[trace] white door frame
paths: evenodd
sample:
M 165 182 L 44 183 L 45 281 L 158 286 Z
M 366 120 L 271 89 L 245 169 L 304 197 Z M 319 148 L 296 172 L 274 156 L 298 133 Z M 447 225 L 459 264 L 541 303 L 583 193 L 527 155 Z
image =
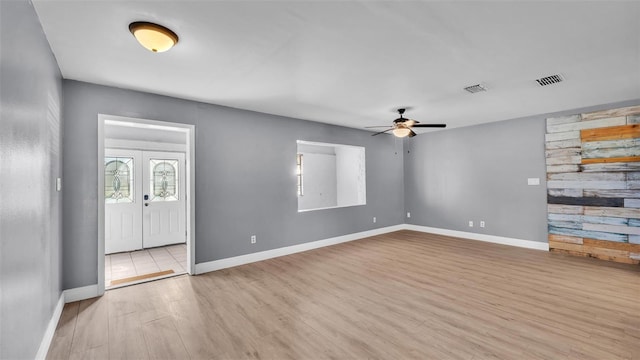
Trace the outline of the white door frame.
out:
M 193 125 L 161 121 L 102 114 L 98 114 L 98 151 L 97 164 L 102 164 L 104 160 L 105 148 L 104 129 L 106 123 L 111 122 L 129 123 L 130 126 L 148 128 L 184 131 L 186 139 L 186 192 L 187 196 L 186 213 L 187 274 L 195 275 L 195 126 Z M 98 194 L 98 270 L 98 297 L 105 293 L 105 276 L 104 272 L 105 250 L 105 203 L 103 194 L 104 184 L 104 170 L 102 166 L 98 166 L 98 186 L 96 190 Z

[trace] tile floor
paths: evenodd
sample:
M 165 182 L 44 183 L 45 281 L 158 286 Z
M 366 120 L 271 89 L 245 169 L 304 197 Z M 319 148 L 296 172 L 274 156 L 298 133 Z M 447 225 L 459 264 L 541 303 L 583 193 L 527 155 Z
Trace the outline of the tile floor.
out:
M 186 263 L 187 251 L 186 244 L 177 244 L 162 247 L 139 250 L 131 252 L 118 253 L 105 256 L 105 286 L 107 289 L 112 288 L 111 281 L 168 270 L 173 270 L 175 273 L 168 276 L 186 273 L 187 266 Z M 126 286 L 140 281 L 118 284 L 117 287 Z M 148 278 L 143 281 L 148 281 L 156 278 Z

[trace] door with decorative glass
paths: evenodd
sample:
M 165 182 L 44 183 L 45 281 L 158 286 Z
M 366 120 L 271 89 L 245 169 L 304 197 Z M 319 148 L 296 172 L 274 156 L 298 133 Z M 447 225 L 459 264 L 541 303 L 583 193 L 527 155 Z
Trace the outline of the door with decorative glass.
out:
M 105 149 L 104 171 L 105 221 L 105 254 L 141 249 L 143 247 L 142 230 L 142 152 L 133 150 Z
M 184 153 L 158 152 L 145 152 L 143 154 L 143 163 L 145 168 L 143 172 L 143 190 L 144 196 L 143 219 L 143 237 L 144 247 L 153 247 L 186 242 L 185 217 L 186 205 L 185 198 L 185 162 Z
M 185 153 L 158 152 L 117 149 L 105 149 L 104 171 L 105 181 L 105 253 L 108 254 L 185 242 L 186 213 L 185 190 Z

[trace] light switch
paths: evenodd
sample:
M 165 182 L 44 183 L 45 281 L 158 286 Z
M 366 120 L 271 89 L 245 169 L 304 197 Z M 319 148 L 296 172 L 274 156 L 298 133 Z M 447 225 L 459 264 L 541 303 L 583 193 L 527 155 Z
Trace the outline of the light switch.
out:
M 529 178 L 527 179 L 528 185 L 540 185 L 540 178 Z

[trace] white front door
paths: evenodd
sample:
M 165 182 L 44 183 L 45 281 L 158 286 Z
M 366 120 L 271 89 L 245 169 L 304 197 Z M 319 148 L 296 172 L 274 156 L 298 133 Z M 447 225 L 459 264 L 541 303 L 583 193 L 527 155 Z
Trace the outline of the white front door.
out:
M 184 153 L 156 152 L 135 150 L 105 149 L 104 167 L 105 171 L 105 253 L 108 254 L 186 242 L 185 159 Z
M 143 163 L 145 168 L 143 172 L 143 190 L 144 196 L 143 219 L 143 230 L 144 248 L 153 247 L 186 242 L 185 217 L 185 159 L 183 153 L 160 152 L 145 152 L 143 154 Z
M 141 249 L 143 247 L 142 228 L 142 183 L 141 179 L 142 167 L 142 152 L 133 150 L 106 149 L 104 163 L 105 188 L 104 190 L 105 202 L 105 254 Z

